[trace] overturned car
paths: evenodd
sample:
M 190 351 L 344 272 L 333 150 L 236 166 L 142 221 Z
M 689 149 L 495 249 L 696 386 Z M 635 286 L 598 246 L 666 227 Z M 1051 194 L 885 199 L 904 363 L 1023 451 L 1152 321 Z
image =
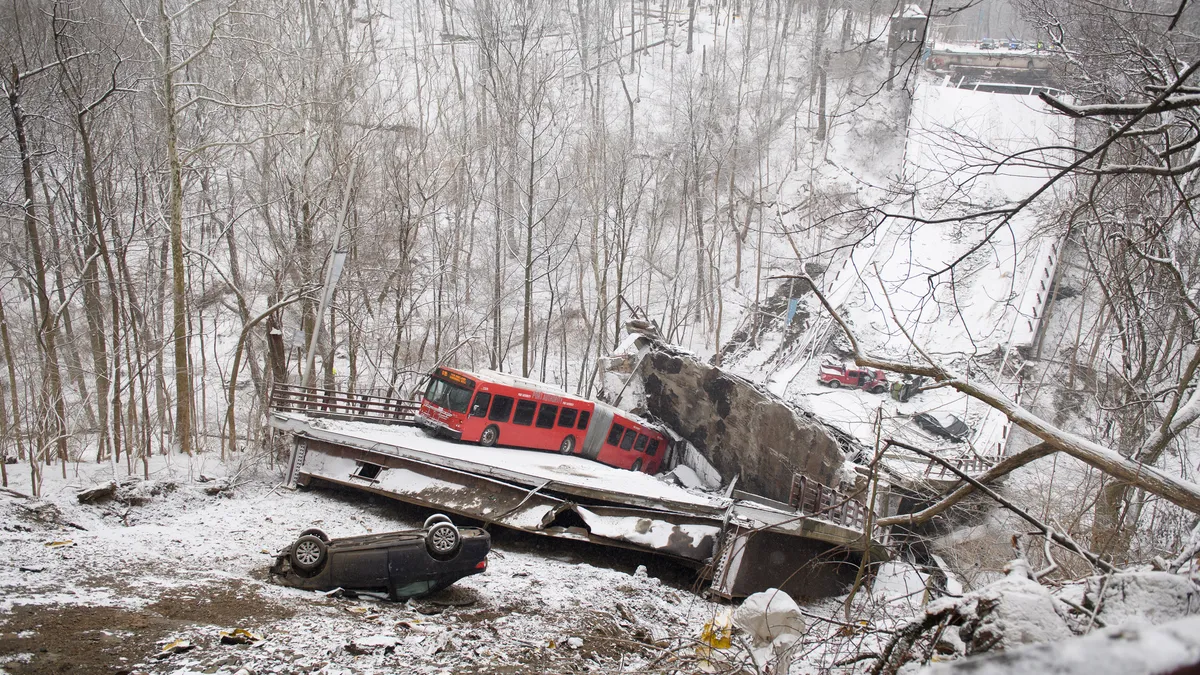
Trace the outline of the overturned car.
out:
M 941 412 L 924 412 L 913 415 L 913 420 L 918 427 L 931 434 L 955 442 L 965 442 L 972 431 L 958 416 L 949 413 Z
M 304 530 L 293 543 L 279 551 L 270 570 L 272 579 L 284 585 L 311 590 L 332 590 L 338 588 L 357 591 L 386 592 L 391 600 L 402 600 L 435 592 L 449 586 L 459 579 L 486 570 L 491 535 L 479 528 L 455 526 L 446 515 L 436 514 L 428 518 L 420 530 L 407 530 L 332 539 L 319 529 Z

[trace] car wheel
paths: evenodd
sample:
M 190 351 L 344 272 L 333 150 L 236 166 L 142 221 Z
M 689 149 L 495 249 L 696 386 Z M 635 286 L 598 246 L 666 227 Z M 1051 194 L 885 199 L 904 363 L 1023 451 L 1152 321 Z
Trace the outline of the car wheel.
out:
M 302 537 L 308 535 L 312 535 L 317 537 L 326 544 L 329 544 L 330 540 L 329 536 L 320 529 L 318 528 L 310 528 L 301 532 L 299 536 Z
M 326 543 L 317 536 L 310 534 L 300 536 L 293 545 L 291 550 L 290 559 L 293 567 L 303 572 L 312 572 L 319 569 L 327 559 L 328 551 Z
M 484 429 L 479 440 L 479 444 L 484 447 L 494 447 L 498 441 L 499 435 L 499 431 L 497 425 L 490 425 Z
M 429 516 L 424 522 L 422 529 L 427 530 L 436 523 L 443 522 L 449 523 L 453 521 L 446 515 L 441 513 Z
M 560 454 L 569 455 L 573 453 L 575 446 L 575 437 L 572 435 L 568 435 L 562 442 L 559 449 Z
M 447 559 L 453 557 L 458 551 L 461 546 L 461 536 L 456 526 L 449 522 L 440 522 L 435 524 L 426 531 L 425 538 L 427 549 L 432 557 L 439 559 Z
M 885 388 L 881 385 L 875 385 L 870 391 L 871 393 L 876 394 L 880 394 L 884 392 Z
M 631 470 L 635 472 L 640 472 L 642 467 L 642 459 L 638 458 L 632 465 Z
M 837 380 L 830 380 L 827 385 L 831 388 L 836 389 L 840 387 L 840 382 Z

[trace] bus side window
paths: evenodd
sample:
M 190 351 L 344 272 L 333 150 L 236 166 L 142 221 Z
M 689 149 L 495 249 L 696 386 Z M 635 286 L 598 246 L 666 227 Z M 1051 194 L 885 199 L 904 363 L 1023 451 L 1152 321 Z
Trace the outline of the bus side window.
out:
M 476 395 L 470 411 L 470 417 L 483 417 L 486 415 L 491 398 L 491 393 L 481 392 Z
M 634 429 L 627 429 L 620 443 L 620 448 L 624 450 L 629 450 L 632 446 L 637 433 Z
M 510 397 L 498 395 L 494 397 L 488 419 L 492 421 L 503 422 L 508 422 L 513 406 L 513 399 Z
M 648 438 L 643 434 L 637 434 L 636 441 L 634 446 L 634 450 L 640 452 L 644 451 L 647 444 Z
M 607 439 L 607 444 L 615 446 L 619 443 L 626 428 L 615 422 L 610 429 Z
M 650 441 L 646 451 L 647 454 L 652 457 L 655 456 L 660 443 L 658 439 L 654 439 Z
M 512 421 L 514 424 L 528 426 L 532 424 L 537 403 L 531 400 L 521 400 L 517 402 Z
M 558 426 L 561 427 L 570 428 L 574 426 L 577 418 L 578 411 L 574 409 L 564 407 L 561 411 L 558 420 Z
M 590 420 L 591 412 L 585 410 L 579 412 L 579 419 L 577 425 L 577 429 L 582 430 L 588 429 L 587 428 Z
M 549 429 L 554 427 L 555 422 L 558 412 L 558 407 L 550 404 L 542 403 L 539 408 L 535 425 L 539 428 Z

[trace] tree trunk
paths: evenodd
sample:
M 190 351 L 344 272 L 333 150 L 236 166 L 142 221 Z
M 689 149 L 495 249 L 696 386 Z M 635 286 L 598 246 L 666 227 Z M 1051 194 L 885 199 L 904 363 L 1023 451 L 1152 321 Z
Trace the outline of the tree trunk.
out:
M 493 287 L 492 303 L 491 310 L 493 318 L 493 339 L 491 359 L 491 368 L 497 370 L 502 370 L 502 244 L 503 205 L 501 200 L 500 175 L 498 152 L 493 151 L 493 183 L 495 208 L 494 239 L 494 255 L 492 275 Z
M 186 306 L 186 272 L 183 255 L 182 170 L 177 141 L 171 20 L 166 11 L 165 0 L 159 0 L 158 7 L 162 32 L 162 78 L 165 131 L 168 156 L 170 189 L 169 208 L 170 247 L 172 272 L 172 335 L 175 375 L 175 445 L 181 453 L 192 454 L 192 386 L 189 361 Z
M 821 56 L 824 51 L 824 44 L 826 25 L 828 18 L 829 0 L 818 0 L 817 11 L 814 22 L 813 50 L 811 60 L 811 69 L 809 93 L 810 97 L 815 94 L 821 70 Z
M 59 303 L 62 326 L 60 345 L 63 350 L 67 378 L 73 381 L 81 397 L 80 406 L 84 415 L 85 424 L 89 427 L 96 426 L 97 422 L 90 393 L 84 376 L 85 372 L 79 354 L 60 265 L 54 272 L 54 291 Z M 38 176 L 42 186 L 46 209 L 46 218 L 51 235 L 51 252 L 54 259 L 62 260 L 59 243 L 61 239 L 52 200 L 43 171 L 39 170 Z
M 686 51 L 687 55 L 693 53 L 694 49 L 694 30 L 697 7 L 697 0 L 689 0 L 688 33 L 688 39 Z
M 103 256 L 107 264 L 107 249 L 104 239 L 102 215 L 95 180 L 92 144 L 83 113 L 76 115 L 77 131 L 80 137 L 83 153 L 83 184 L 86 202 L 87 239 L 84 247 L 85 263 L 83 284 L 85 311 L 89 329 L 89 339 L 92 351 L 98 417 L 99 435 L 96 460 L 100 461 L 107 457 L 110 451 L 109 416 L 109 398 L 111 391 L 104 315 L 100 288 L 98 256 Z M 112 327 L 114 334 L 118 333 L 118 326 L 114 323 Z
M 21 422 L 21 411 L 18 400 L 17 391 L 18 383 L 15 366 L 15 357 L 13 352 L 8 328 L 8 324 L 2 296 L 0 296 L 0 344 L 3 348 L 8 376 L 7 388 L 9 393 L 13 416 L 11 426 L 7 429 L 16 440 L 17 450 L 17 458 L 23 460 L 25 457 L 25 450 L 22 437 Z
M 830 61 L 830 53 L 826 49 L 822 56 L 820 70 L 818 80 L 818 124 L 816 132 L 816 138 L 819 142 L 826 140 L 827 130 L 827 117 L 826 113 L 827 97 L 827 72 Z
M 533 235 L 535 220 L 534 208 L 535 194 L 535 171 L 536 161 L 535 150 L 536 130 L 531 127 L 526 208 L 526 220 L 525 227 L 526 233 L 524 271 L 524 307 L 522 343 L 522 377 L 528 377 L 531 371 L 530 356 L 529 352 L 532 335 L 533 265 Z
M 65 479 L 68 455 L 65 418 L 65 406 L 62 395 L 61 376 L 57 352 L 57 327 L 46 286 L 46 272 L 34 206 L 34 191 L 32 157 L 29 150 L 25 130 L 25 120 L 20 100 L 20 73 L 13 64 L 11 87 L 8 98 L 20 156 L 25 200 L 23 221 L 33 267 L 35 291 L 40 322 L 37 341 L 42 350 L 45 379 L 44 401 L 50 408 L 50 431 L 62 464 L 62 472 Z M 34 470 L 34 496 L 40 495 L 39 473 Z
M 244 326 L 251 319 L 250 312 L 245 299 L 244 290 L 244 285 L 241 273 L 239 256 L 233 224 L 231 223 L 225 226 L 225 236 L 229 259 L 229 265 L 230 279 L 233 283 L 240 317 Z M 253 340 L 249 338 L 246 348 L 251 378 L 257 396 L 266 406 L 269 395 L 264 386 L 262 374 L 255 353 Z

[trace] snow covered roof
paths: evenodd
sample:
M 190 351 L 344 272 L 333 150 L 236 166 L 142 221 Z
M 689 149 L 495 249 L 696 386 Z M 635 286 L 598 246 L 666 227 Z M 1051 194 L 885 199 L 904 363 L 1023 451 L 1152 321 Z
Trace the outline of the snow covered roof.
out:
M 541 381 L 488 369 L 479 371 L 475 377 L 491 381 L 502 385 L 525 388 L 544 393 L 562 396 L 569 396 L 568 392 L 559 387 Z M 467 370 L 462 372 L 470 374 Z
M 917 19 L 926 19 L 927 17 L 926 13 L 916 3 L 911 3 L 904 6 L 905 7 L 892 17 L 894 18 Z
M 615 406 L 598 401 L 594 401 L 597 409 L 605 409 L 615 415 L 618 415 L 643 427 L 657 430 L 661 432 L 665 429 L 654 422 L 634 413 L 619 408 Z

